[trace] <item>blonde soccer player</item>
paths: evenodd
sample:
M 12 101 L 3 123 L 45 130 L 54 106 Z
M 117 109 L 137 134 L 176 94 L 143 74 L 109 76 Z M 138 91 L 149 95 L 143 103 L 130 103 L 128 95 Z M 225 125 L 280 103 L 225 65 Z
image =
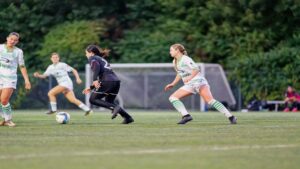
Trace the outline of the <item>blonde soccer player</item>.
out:
M 177 73 L 175 78 L 172 83 L 165 85 L 165 92 L 172 88 L 181 80 L 184 82 L 184 86 L 175 91 L 169 98 L 169 100 L 178 112 L 180 112 L 183 118 L 177 124 L 185 124 L 193 119 L 186 109 L 184 105 L 179 99 L 198 93 L 201 97 L 202 96 L 206 103 L 207 103 L 226 116 L 229 120 L 231 124 L 237 124 L 237 118 L 231 114 L 225 106 L 220 102 L 214 99 L 211 93 L 209 84 L 199 70 L 198 66 L 195 63 L 189 56 L 188 58 L 187 52 L 183 45 L 179 44 L 173 44 L 170 48 L 170 55 L 174 58 L 173 63 L 175 69 Z
M 25 82 L 25 89 L 31 89 L 31 84 L 28 76 L 27 71 L 24 60 L 23 51 L 19 48 L 15 46 L 19 41 L 20 35 L 15 32 L 11 32 L 8 36 L 5 44 L 1 44 L 0 47 L 0 100 L 1 102 L 0 107 L 2 110 L 2 114 L 3 121 L 0 122 L 0 126 L 6 126 L 13 127 L 17 125 L 12 121 L 12 109 L 9 101 L 13 93 L 16 88 L 17 82 L 17 69 L 19 65 L 20 70 Z
M 53 53 L 52 52 L 51 57 L 52 64 L 47 67 L 46 71 L 42 74 L 38 73 L 40 72 L 36 72 L 32 75 L 37 78 L 41 78 L 43 79 L 51 75 L 54 76 L 58 83 L 58 85 L 51 89 L 48 93 L 48 98 L 49 96 L 51 110 L 50 110 L 45 114 L 52 114 L 57 112 L 57 106 L 56 95 L 60 93 L 63 93 L 66 98 L 72 103 L 76 105 L 85 112 L 85 115 L 89 115 L 92 111 L 89 107 L 76 98 L 74 93 L 73 90 L 73 83 L 68 74 L 68 72 L 72 72 L 74 75 L 76 79 L 77 84 L 81 84 L 82 82 L 77 71 L 77 70 L 65 63 L 61 62 L 60 61 L 60 57 L 58 53 Z

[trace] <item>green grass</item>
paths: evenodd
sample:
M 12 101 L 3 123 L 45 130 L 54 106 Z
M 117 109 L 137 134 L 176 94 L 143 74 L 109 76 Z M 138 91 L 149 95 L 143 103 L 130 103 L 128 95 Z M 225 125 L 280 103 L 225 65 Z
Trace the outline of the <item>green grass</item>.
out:
M 33 169 L 43 169 L 64 168 L 77 169 L 81 168 L 88 169 L 196 169 L 202 168 L 207 169 L 254 169 L 298 169 L 300 165 L 300 113 L 272 113 L 268 112 L 250 113 L 234 113 L 238 118 L 238 125 L 230 125 L 227 119 L 219 113 L 192 113 L 194 120 L 186 125 L 182 126 L 176 124 L 180 117 L 178 112 L 137 112 L 131 113 L 137 122 L 131 125 L 122 125 L 120 117 L 111 121 L 109 112 L 95 112 L 92 116 L 84 117 L 82 112 L 69 110 L 71 117 L 71 123 L 66 125 L 57 124 L 54 116 L 43 115 L 43 111 L 16 111 L 14 115 L 14 121 L 18 126 L 14 128 L 0 127 L 0 168 Z

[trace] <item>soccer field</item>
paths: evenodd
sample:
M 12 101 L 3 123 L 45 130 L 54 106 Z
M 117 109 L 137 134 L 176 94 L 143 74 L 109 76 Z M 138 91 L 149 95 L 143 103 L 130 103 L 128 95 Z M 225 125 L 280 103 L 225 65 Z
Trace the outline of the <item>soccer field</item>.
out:
M 68 169 L 145 169 L 198 169 L 202 168 L 209 169 L 254 169 L 298 169 L 300 165 L 300 113 L 272 113 L 268 112 L 248 113 L 234 113 L 238 118 L 238 125 L 230 125 L 227 119 L 219 113 L 214 112 L 204 113 L 192 113 L 194 120 L 186 125 L 176 125 L 180 117 L 178 112 L 135 112 L 131 113 L 135 119 L 135 123 L 128 125 L 120 125 L 121 117 L 111 121 L 109 112 L 96 112 L 90 116 L 84 118 L 82 112 L 68 110 L 71 116 L 71 123 L 65 125 L 57 124 L 54 115 L 50 116 L 44 115 L 42 111 L 16 111 L 14 115 L 14 121 L 18 126 L 14 128 L 0 127 L 0 168 L 21 169 L 51 169 L 55 168 Z

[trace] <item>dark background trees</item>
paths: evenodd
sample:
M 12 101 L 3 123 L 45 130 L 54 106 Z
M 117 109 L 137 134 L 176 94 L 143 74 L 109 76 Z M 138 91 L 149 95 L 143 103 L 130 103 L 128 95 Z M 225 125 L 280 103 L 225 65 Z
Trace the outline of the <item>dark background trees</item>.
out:
M 299 89 L 299 75 L 300 67 L 299 55 L 300 31 L 299 27 L 300 19 L 300 2 L 295 0 L 204 0 L 131 0 L 127 1 L 117 0 L 91 0 L 87 1 L 75 0 L 19 0 L 9 1 L 0 1 L 0 42 L 3 43 L 8 33 L 12 31 L 20 32 L 21 38 L 20 47 L 24 50 L 29 71 L 44 69 L 50 63 L 49 58 L 51 52 L 58 52 L 62 54 L 62 59 L 80 70 L 84 72 L 84 49 L 87 44 L 94 43 L 112 50 L 110 58 L 113 62 L 131 63 L 152 62 L 171 62 L 168 52 L 171 44 L 179 42 L 186 46 L 190 56 L 200 62 L 209 62 L 220 63 L 228 71 L 229 78 L 240 86 L 246 100 L 255 95 L 262 99 L 275 99 L 280 98 L 286 85 L 290 84 Z

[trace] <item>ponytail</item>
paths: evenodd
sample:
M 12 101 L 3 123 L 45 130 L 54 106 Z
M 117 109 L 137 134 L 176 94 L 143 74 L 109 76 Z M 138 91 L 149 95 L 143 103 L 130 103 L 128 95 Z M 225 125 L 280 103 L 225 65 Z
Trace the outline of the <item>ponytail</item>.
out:
M 184 46 L 178 43 L 177 44 L 173 44 L 171 47 L 180 51 L 180 53 L 182 53 L 184 55 L 188 55 L 188 54 Z
M 94 54 L 104 58 L 109 56 L 110 50 L 105 48 L 106 49 L 103 49 L 96 45 L 89 45 L 86 49 L 86 51 L 94 53 Z

